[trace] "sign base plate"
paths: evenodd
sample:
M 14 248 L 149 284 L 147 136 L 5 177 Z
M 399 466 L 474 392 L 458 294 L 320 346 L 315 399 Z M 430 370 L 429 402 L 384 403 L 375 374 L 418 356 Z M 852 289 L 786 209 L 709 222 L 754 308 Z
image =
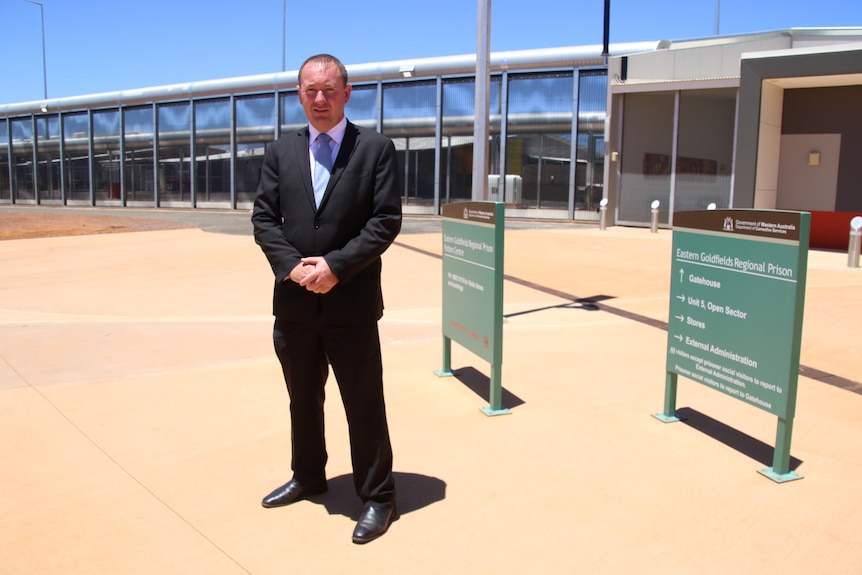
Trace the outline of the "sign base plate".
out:
M 665 423 L 669 423 L 682 421 L 683 420 L 676 416 L 669 416 L 662 413 L 656 413 L 651 415 L 656 418 Z
M 759 473 L 769 478 L 778 483 L 782 483 L 796 480 L 803 479 L 803 476 L 798 474 L 793 471 L 789 471 L 786 473 L 776 473 L 772 467 L 757 471 Z

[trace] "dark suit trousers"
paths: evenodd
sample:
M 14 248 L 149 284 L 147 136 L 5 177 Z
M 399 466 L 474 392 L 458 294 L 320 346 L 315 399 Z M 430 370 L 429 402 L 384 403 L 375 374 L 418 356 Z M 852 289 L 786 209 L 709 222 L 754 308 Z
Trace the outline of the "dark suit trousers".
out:
M 373 501 L 388 503 L 394 500 L 394 480 L 392 474 L 392 454 L 383 393 L 382 362 L 377 322 L 351 326 L 334 326 L 316 322 L 288 322 L 276 319 L 274 331 L 275 350 L 280 361 L 290 398 L 292 461 L 294 476 L 301 484 L 312 485 L 325 480 L 326 451 L 324 427 L 324 389 L 330 365 L 337 381 L 348 421 L 354 484 L 357 493 L 363 502 Z

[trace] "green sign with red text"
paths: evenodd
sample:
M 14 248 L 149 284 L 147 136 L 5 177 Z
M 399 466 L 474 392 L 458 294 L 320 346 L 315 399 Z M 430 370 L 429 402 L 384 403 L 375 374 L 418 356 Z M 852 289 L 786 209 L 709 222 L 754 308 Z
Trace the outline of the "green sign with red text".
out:
M 450 359 L 450 342 L 455 341 L 491 364 L 491 405 L 486 414 L 508 413 L 501 405 L 501 388 L 500 375 L 502 360 L 504 203 L 498 202 L 461 202 L 445 205 L 442 210 L 443 255 L 442 294 L 443 314 L 442 329 L 444 337 L 444 369 L 437 374 L 451 376 Z

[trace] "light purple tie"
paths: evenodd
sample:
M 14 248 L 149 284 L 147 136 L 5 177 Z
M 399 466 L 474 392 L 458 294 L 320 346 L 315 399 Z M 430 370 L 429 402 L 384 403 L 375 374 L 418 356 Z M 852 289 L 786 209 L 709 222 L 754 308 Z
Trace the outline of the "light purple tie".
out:
M 313 177 L 313 183 L 315 203 L 319 207 L 328 183 L 332 167 L 332 153 L 330 145 L 331 138 L 328 134 L 322 133 L 317 138 L 317 148 L 314 153 L 315 159 L 315 167 Z

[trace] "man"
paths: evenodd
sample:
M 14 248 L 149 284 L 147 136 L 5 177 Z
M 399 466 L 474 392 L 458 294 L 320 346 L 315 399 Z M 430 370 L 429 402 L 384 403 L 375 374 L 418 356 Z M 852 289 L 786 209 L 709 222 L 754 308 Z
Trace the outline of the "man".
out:
M 252 216 L 255 238 L 276 274 L 273 303 L 275 350 L 281 364 L 290 399 L 293 478 L 261 501 L 264 507 L 279 507 L 327 491 L 325 468 L 327 457 L 324 436 L 324 385 L 331 365 L 347 416 L 355 490 L 365 505 L 353 534 L 353 543 L 366 543 L 385 533 L 396 514 L 391 448 L 383 394 L 382 363 L 377 322 L 382 315 L 381 256 L 397 236 L 401 226 L 400 182 L 394 143 L 377 132 L 353 125 L 343 113 L 352 92 L 344 65 L 332 55 L 323 54 L 309 57 L 299 70 L 299 97 L 310 125 L 283 136 L 267 147 Z

